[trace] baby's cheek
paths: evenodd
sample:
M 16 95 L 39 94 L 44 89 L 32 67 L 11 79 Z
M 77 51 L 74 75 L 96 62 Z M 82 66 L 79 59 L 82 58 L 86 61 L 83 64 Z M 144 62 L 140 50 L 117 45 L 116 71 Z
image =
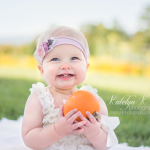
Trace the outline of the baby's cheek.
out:
M 78 79 L 81 83 L 86 79 L 86 71 L 84 70 L 80 71 L 79 70 Z
M 54 74 L 54 70 L 50 69 L 47 69 L 44 75 L 44 78 L 48 85 L 49 84 L 50 86 L 51 82 L 55 81 L 54 80 L 54 77 L 57 75 Z

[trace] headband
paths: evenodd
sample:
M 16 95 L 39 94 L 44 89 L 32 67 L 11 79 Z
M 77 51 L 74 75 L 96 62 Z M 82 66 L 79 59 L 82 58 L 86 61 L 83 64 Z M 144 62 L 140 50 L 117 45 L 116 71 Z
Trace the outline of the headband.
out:
M 56 46 L 63 44 L 70 44 L 75 46 L 79 48 L 83 53 L 85 57 L 85 58 L 87 62 L 87 54 L 84 48 L 80 42 L 73 38 L 67 37 L 57 37 L 53 38 L 53 37 L 46 42 L 44 42 L 38 46 L 37 50 L 40 64 L 42 64 L 43 59 L 47 52 L 48 53 L 50 51 Z

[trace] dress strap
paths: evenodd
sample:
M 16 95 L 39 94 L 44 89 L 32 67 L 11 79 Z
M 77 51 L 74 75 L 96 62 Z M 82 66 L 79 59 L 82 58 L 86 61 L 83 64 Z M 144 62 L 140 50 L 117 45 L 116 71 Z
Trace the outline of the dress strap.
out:
M 43 83 L 39 82 L 36 83 L 38 84 L 32 84 L 32 88 L 28 89 L 31 91 L 32 94 L 34 91 L 37 93 L 39 101 L 40 99 L 41 104 L 43 107 L 43 114 L 47 114 L 49 111 L 53 110 L 55 106 L 54 103 L 54 99 L 51 94 L 49 90 L 47 89 Z

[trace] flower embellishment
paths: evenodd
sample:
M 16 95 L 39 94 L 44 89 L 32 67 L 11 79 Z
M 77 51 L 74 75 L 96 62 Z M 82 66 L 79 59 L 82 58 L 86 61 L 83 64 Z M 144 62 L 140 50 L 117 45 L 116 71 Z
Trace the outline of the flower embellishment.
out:
M 45 56 L 45 52 L 43 47 L 44 46 L 40 45 L 38 47 L 38 56 L 41 58 Z
M 56 39 L 52 38 L 50 39 L 46 42 L 44 42 L 38 46 L 38 50 L 37 48 L 39 58 L 42 59 L 46 54 L 48 52 L 51 50 L 52 50 L 53 47 L 51 46 L 54 45 L 55 41 L 55 40 Z
M 46 52 L 48 52 L 49 48 L 50 47 L 48 47 L 46 42 L 43 42 L 42 44 L 45 51 Z
M 46 44 L 47 44 L 48 48 L 51 49 L 52 47 L 50 46 L 54 45 L 55 41 L 55 40 L 56 39 L 52 38 L 48 40 Z

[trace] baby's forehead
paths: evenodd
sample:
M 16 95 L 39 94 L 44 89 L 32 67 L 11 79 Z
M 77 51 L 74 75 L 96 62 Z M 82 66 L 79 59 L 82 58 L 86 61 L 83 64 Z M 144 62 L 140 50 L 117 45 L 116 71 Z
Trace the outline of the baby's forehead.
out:
M 77 47 L 73 45 L 69 44 L 61 44 L 63 45 L 59 45 L 53 48 L 49 53 L 49 55 L 70 55 L 74 54 L 79 55 L 83 55 L 83 52 Z

